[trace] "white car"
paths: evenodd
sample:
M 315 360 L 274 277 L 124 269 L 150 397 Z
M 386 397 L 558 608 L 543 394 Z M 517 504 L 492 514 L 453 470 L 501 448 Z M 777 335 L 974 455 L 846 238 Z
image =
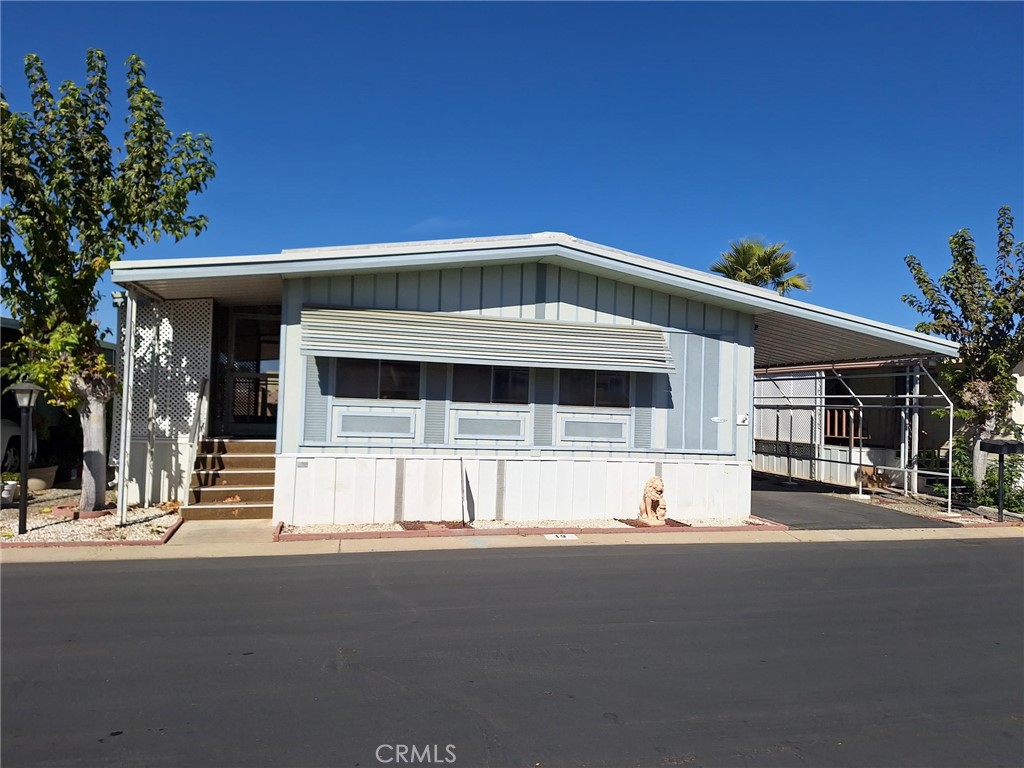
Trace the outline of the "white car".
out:
M 21 429 L 19 425 L 8 419 L 1 419 L 0 424 L 0 444 L 3 448 L 2 467 L 2 472 L 20 472 Z

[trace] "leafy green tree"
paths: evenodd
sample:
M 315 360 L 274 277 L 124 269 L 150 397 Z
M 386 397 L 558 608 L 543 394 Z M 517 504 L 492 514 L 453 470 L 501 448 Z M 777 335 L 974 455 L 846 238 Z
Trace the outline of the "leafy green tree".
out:
M 1012 407 L 1020 396 L 1013 371 L 1024 359 L 1024 242 L 1014 243 L 1013 224 L 1010 208 L 1005 206 L 998 211 L 998 236 L 994 278 L 978 260 L 973 238 L 969 230 L 961 229 L 949 238 L 952 265 L 936 282 L 930 277 L 916 257 L 908 255 L 905 260 L 921 296 L 905 295 L 901 299 L 929 319 L 918 324 L 917 331 L 943 336 L 959 344 L 959 359 L 941 364 L 939 373 L 949 386 L 957 417 L 965 423 L 972 452 L 974 487 L 980 489 L 985 483 L 985 454 L 980 451 L 980 440 L 999 434 L 1021 431 L 1011 420 Z
M 795 290 L 810 290 L 811 286 L 809 278 L 803 273 L 792 274 L 796 268 L 792 251 L 785 250 L 785 242 L 767 244 L 760 240 L 752 239 L 744 239 L 730 244 L 730 250 L 721 254 L 720 259 L 711 265 L 710 270 L 731 279 L 744 283 L 759 286 L 770 287 L 781 295 L 786 295 Z
M 30 378 L 47 389 L 49 402 L 78 412 L 83 428 L 83 474 L 80 507 L 88 511 L 104 504 L 106 468 L 105 407 L 117 390 L 116 376 L 101 352 L 99 330 L 91 318 L 99 300 L 97 283 L 112 262 L 120 257 L 128 246 L 136 247 L 167 234 L 178 240 L 206 229 L 207 218 L 188 214 L 190 196 L 205 189 L 215 172 L 211 141 L 206 135 L 172 134 L 164 120 L 162 99 L 145 84 L 145 64 L 134 54 L 127 61 L 127 112 L 123 146 L 113 149 L 107 135 L 110 107 L 106 57 L 101 50 L 91 49 L 86 54 L 87 81 L 83 87 L 71 81 L 63 82 L 55 99 L 39 56 L 27 55 L 25 65 L 33 113 L 14 113 L 0 91 L 0 156 L 2 183 L 0 246 L 5 269 L 3 301 L 21 324 L 22 337 L 12 345 L 4 372 L 16 380 Z

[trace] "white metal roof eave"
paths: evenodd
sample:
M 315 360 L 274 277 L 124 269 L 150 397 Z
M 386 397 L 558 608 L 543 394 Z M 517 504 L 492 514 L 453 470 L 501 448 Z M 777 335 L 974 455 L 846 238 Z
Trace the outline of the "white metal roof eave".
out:
M 922 351 L 947 356 L 956 356 L 959 346 L 953 342 L 895 326 L 798 301 L 771 292 L 691 270 L 684 270 L 665 263 L 639 257 L 646 263 L 642 266 L 621 260 L 619 272 L 643 279 L 654 271 L 663 276 L 660 285 L 688 291 L 692 295 L 709 296 L 733 306 L 740 305 L 753 315 L 780 314 L 904 344 L 920 347 Z M 584 253 L 574 259 L 596 266 L 602 266 Z
M 724 305 L 757 315 L 768 313 L 779 314 L 919 347 L 921 351 L 947 356 L 957 354 L 957 344 L 894 326 L 783 297 L 763 289 L 557 233 L 542 233 L 534 235 L 459 241 L 440 241 L 287 252 L 273 255 L 152 261 L 114 262 L 111 278 L 122 285 L 143 284 L 147 281 L 254 276 L 298 277 L 322 273 L 453 266 L 506 262 L 544 261 L 580 264 L 657 286 L 672 293 L 713 299 L 710 303 Z

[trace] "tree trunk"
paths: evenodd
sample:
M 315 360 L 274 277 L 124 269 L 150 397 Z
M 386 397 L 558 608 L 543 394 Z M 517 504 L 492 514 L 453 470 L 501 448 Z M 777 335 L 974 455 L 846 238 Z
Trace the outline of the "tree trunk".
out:
M 100 509 L 106 505 L 107 471 L 107 461 L 105 415 L 106 400 L 91 397 L 83 400 L 78 409 L 83 434 L 83 463 L 81 481 L 81 493 L 79 509 L 85 511 Z
M 985 481 L 988 454 L 981 450 L 981 441 L 985 436 L 985 432 L 979 429 L 973 432 L 971 440 L 972 454 L 972 472 L 976 490 L 976 494 L 980 495 Z

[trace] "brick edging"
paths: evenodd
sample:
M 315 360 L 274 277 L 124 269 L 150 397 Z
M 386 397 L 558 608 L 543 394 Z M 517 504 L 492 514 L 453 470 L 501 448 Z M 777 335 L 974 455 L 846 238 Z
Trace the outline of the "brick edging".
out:
M 569 534 L 641 534 L 682 533 L 788 531 L 788 526 L 756 516 L 750 516 L 758 520 L 765 520 L 764 524 L 736 526 L 663 526 L 639 528 L 634 527 L 618 528 L 593 527 L 587 528 L 566 526 L 560 527 L 532 527 L 485 529 L 472 528 L 400 531 L 369 531 L 302 533 L 283 533 L 284 522 L 277 522 L 273 536 L 273 542 L 335 540 L 390 539 L 478 536 Z
M 56 548 L 61 547 L 87 547 L 130 546 L 158 546 L 166 544 L 183 523 L 184 519 L 180 518 L 165 531 L 161 538 L 149 540 L 115 540 L 63 541 L 0 542 L 0 549 Z

